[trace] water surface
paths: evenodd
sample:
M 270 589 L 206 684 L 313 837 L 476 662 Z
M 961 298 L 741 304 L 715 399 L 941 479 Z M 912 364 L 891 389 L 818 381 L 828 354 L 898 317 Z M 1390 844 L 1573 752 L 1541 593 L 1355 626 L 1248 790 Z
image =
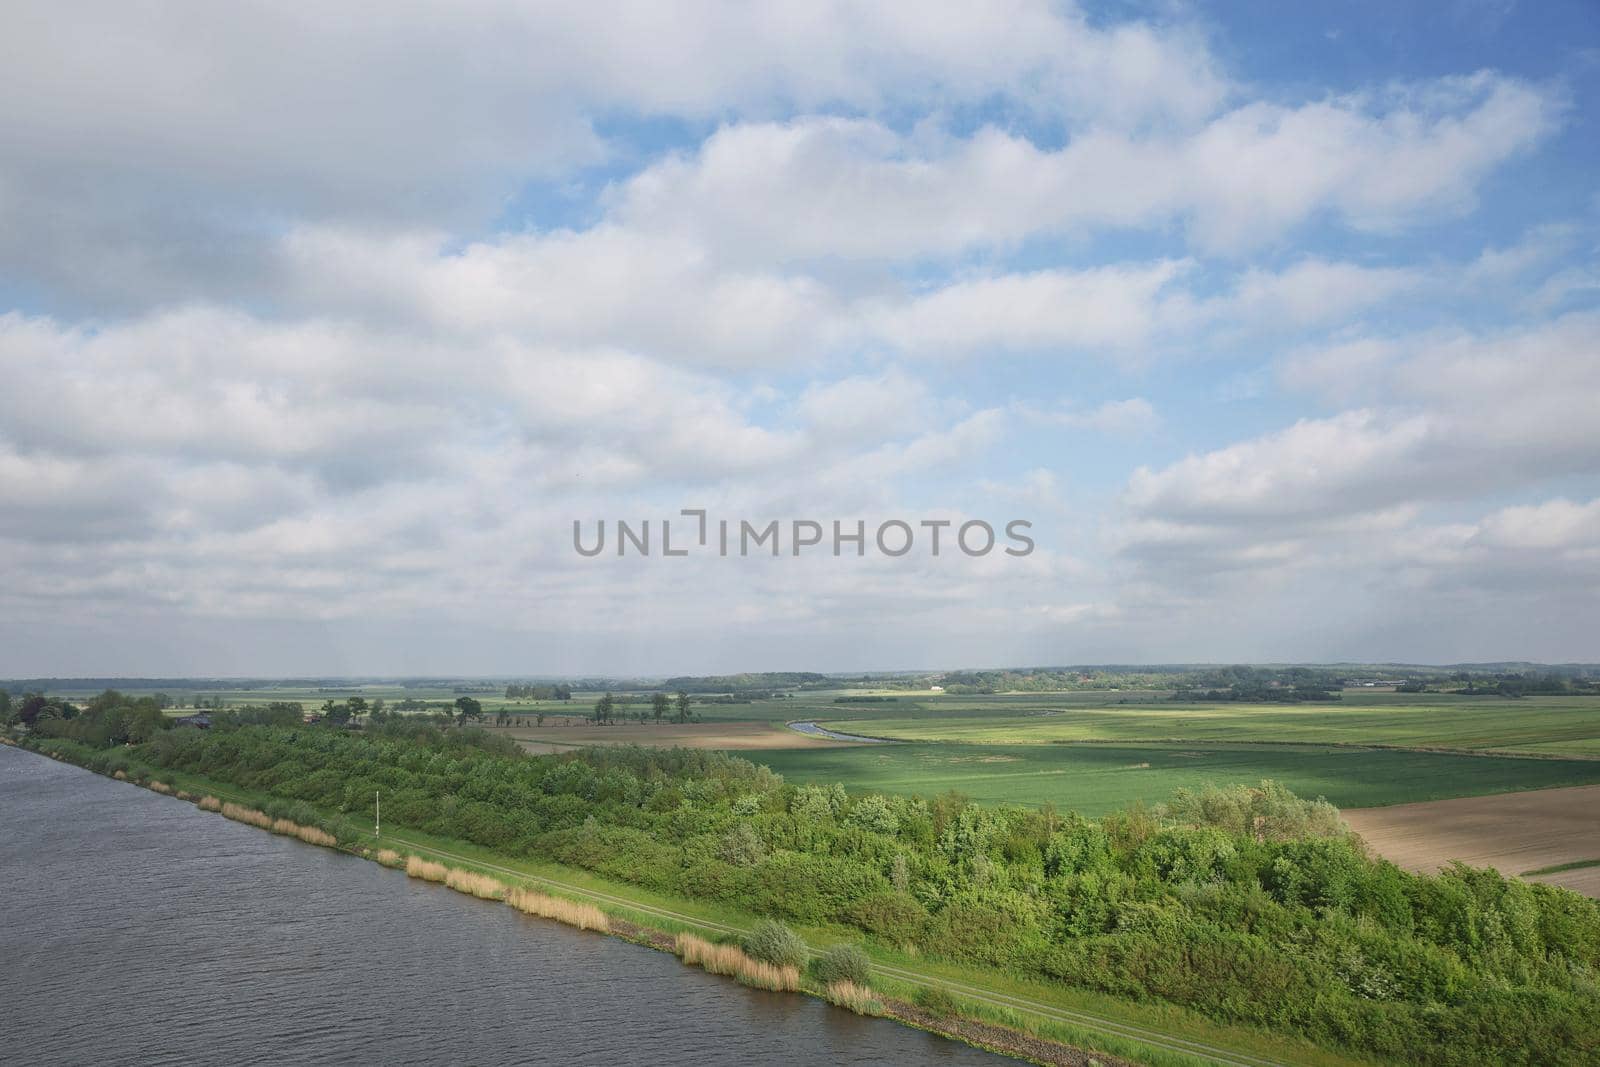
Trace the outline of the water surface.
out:
M 666 954 L 528 917 L 342 854 L 265 833 L 168 798 L 18 749 L 0 748 L 0 979 L 8 993 L 0 1018 L 0 1061 L 33 1064 L 578 1064 L 699 1065 L 715 1063 L 995 1065 L 1014 1062 L 883 1020 L 862 1019 L 809 998 L 759 992 L 682 965 Z

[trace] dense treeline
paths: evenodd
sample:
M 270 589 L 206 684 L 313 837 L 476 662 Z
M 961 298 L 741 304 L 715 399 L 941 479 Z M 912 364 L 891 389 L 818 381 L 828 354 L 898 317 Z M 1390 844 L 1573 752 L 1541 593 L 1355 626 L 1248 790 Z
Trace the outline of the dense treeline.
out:
M 11 710 L 11 717 L 40 736 L 68 739 L 98 748 L 121 744 L 144 742 L 171 726 L 171 721 L 163 713 L 164 701 L 154 696 L 131 698 L 109 688 L 80 708 L 68 701 L 38 693 L 27 694 Z
M 505 697 L 509 700 L 557 700 L 568 701 L 572 699 L 572 690 L 568 685 L 548 684 L 534 684 L 512 683 L 505 687 Z
M 929 799 L 847 794 L 842 788 L 794 787 L 764 768 L 717 752 L 611 748 L 551 757 L 526 757 L 507 740 L 400 719 L 355 734 L 316 726 L 161 731 L 135 749 L 71 749 L 74 757 L 106 773 L 134 759 L 231 782 L 296 803 L 363 814 L 381 789 L 386 819 L 513 854 L 546 857 L 659 891 L 730 904 L 806 925 L 836 924 L 930 955 L 1134 997 L 1180 1003 L 1219 1019 L 1259 1025 L 1407 1062 L 1449 1064 L 1593 1063 L 1600 1055 L 1600 905 L 1569 892 L 1463 868 L 1424 878 L 1367 858 L 1326 803 L 1302 801 L 1274 786 L 1178 795 L 1162 809 L 1129 811 L 1095 821 L 1045 810 L 978 807 L 953 794 Z
M 748 694 L 754 692 L 768 692 L 792 688 L 820 688 L 838 684 L 838 680 L 813 672 L 759 672 L 717 676 L 686 676 L 669 678 L 662 684 L 662 688 L 694 694 Z

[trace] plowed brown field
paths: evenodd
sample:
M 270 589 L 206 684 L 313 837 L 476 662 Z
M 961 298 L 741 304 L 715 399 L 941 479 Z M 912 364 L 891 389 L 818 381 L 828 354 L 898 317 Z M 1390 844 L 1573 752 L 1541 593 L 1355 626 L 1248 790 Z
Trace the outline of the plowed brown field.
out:
M 1473 866 L 1490 866 L 1508 875 L 1575 862 L 1600 859 L 1600 786 L 1580 786 L 1343 811 L 1346 820 L 1378 854 L 1411 871 L 1431 872 L 1456 859 Z M 1600 866 L 1536 876 L 1529 880 L 1566 887 L 1600 899 Z

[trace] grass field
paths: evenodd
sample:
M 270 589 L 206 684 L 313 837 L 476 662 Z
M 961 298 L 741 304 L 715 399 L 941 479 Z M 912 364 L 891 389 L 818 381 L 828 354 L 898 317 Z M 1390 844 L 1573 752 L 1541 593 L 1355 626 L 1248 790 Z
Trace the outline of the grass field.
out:
M 637 745 L 651 747 L 690 747 L 733 751 L 788 748 L 807 749 L 838 747 L 844 743 L 806 735 L 777 724 L 765 722 L 703 722 L 686 724 L 625 722 L 611 727 L 556 719 L 541 727 L 487 727 L 491 732 L 512 737 L 534 752 L 550 752 L 595 745 Z
M 1273 705 L 1152 703 L 1090 706 L 1035 699 L 1024 704 L 938 704 L 910 717 L 858 716 L 844 706 L 835 707 L 828 724 L 843 731 L 922 741 L 1014 744 L 1067 741 L 1289 742 L 1307 744 L 1349 744 L 1600 757 L 1600 697 L 1534 697 L 1518 699 L 1356 693 L 1337 704 Z
M 746 752 L 739 754 L 767 765 L 793 782 L 842 783 L 848 788 L 930 796 L 953 789 L 981 802 L 1054 805 L 1095 815 L 1137 802 L 1158 803 L 1178 788 L 1277 779 L 1304 796 L 1323 796 L 1340 807 L 1370 807 L 1464 796 L 1600 783 L 1600 761 L 1537 759 L 1289 745 L 1037 744 L 912 744 Z

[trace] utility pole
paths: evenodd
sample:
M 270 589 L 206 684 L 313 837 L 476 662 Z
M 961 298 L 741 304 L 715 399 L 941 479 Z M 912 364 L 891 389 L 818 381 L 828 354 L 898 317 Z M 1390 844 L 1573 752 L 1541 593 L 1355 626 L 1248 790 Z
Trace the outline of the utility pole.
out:
M 375 837 L 381 837 L 381 794 L 375 790 Z

